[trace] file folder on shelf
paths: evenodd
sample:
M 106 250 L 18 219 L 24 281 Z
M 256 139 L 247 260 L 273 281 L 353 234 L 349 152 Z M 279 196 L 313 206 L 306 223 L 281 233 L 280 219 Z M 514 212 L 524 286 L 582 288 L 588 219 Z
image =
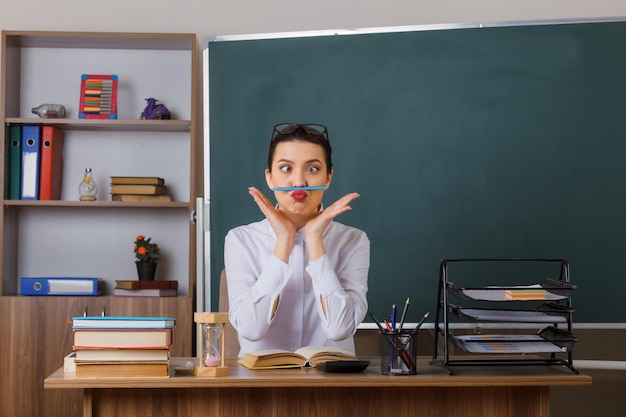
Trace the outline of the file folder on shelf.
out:
M 41 128 L 41 160 L 40 164 L 39 197 L 40 200 L 57 200 L 60 198 L 63 157 L 63 132 L 58 128 L 50 125 L 46 125 Z
M 4 192 L 3 198 L 8 201 L 9 197 L 9 190 L 10 186 L 9 182 L 10 176 L 10 133 L 9 126 L 5 126 L 4 147 L 4 177 L 3 175 L 4 182 L 4 186 L 3 190 Z
M 41 132 L 40 126 L 36 125 L 24 125 L 22 128 L 22 152 L 21 195 L 21 200 L 39 200 L 39 177 L 41 150 L 40 146 Z
M 20 281 L 20 295 L 70 295 L 97 296 L 103 292 L 104 281 L 100 278 L 84 277 L 22 277 Z
M 21 125 L 11 125 L 7 127 L 7 132 L 6 140 L 8 141 L 9 149 L 9 170 L 4 172 L 8 172 L 9 182 L 9 192 L 8 197 L 12 200 L 19 200 L 21 197 L 21 161 L 22 157 L 21 144 Z

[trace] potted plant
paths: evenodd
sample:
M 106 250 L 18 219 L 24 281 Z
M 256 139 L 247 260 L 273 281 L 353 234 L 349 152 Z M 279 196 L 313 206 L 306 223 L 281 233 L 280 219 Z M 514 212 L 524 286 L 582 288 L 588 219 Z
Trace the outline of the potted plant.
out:
M 158 244 L 151 242 L 151 238 L 142 235 L 138 235 L 134 243 L 134 249 L 135 261 L 139 280 L 154 280 L 156 271 L 156 268 L 161 256 Z

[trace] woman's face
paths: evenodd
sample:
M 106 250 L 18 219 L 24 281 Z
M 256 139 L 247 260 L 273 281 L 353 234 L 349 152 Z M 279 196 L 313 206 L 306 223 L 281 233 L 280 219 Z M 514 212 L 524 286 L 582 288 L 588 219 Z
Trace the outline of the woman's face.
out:
M 267 184 L 271 188 L 280 187 L 329 186 L 332 178 L 332 170 L 329 175 L 326 164 L 323 146 L 300 140 L 282 142 L 277 144 L 272 162 L 271 171 L 267 168 L 265 172 Z M 280 209 L 297 215 L 314 216 L 317 212 L 323 196 L 324 191 L 318 190 L 311 191 L 297 190 L 295 191 L 276 191 L 275 196 Z

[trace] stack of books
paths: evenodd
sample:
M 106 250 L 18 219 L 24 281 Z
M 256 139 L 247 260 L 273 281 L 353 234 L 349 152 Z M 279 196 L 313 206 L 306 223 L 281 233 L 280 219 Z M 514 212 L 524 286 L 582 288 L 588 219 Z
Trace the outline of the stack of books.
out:
M 168 377 L 169 360 L 175 319 L 167 317 L 115 316 L 86 316 L 73 318 L 73 347 L 75 355 L 75 370 L 77 378 L 138 377 Z
M 111 176 L 110 179 L 112 201 L 149 202 L 168 202 L 172 201 L 171 196 L 167 195 L 167 187 L 163 178 L 159 177 L 123 176 Z
M 178 280 L 160 280 L 150 281 L 128 280 L 116 280 L 116 285 L 114 289 L 114 295 L 119 296 L 137 296 L 160 297 L 177 297 Z

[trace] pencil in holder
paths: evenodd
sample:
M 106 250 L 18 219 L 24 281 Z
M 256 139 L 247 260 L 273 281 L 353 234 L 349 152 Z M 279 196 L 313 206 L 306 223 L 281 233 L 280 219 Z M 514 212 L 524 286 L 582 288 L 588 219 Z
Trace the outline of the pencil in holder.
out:
M 396 331 L 388 332 L 384 331 L 380 332 L 381 350 L 381 374 L 386 375 L 413 375 L 417 374 L 416 367 L 416 338 L 412 331 L 408 330 L 406 331 Z

